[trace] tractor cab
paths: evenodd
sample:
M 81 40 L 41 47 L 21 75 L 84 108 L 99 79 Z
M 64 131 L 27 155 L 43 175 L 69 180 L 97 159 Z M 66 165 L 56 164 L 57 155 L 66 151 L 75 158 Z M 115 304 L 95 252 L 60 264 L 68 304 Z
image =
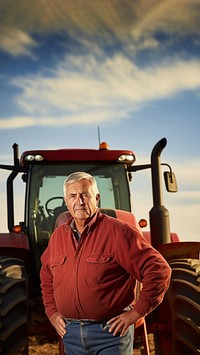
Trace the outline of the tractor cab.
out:
M 131 211 L 129 187 L 127 179 L 126 165 L 112 162 L 100 162 L 99 164 L 93 163 L 79 163 L 69 164 L 66 162 L 54 163 L 46 163 L 40 164 L 32 163 L 29 167 L 27 186 L 26 199 L 25 228 L 29 236 L 29 241 L 33 251 L 37 249 L 40 255 L 46 248 L 51 234 L 55 227 L 55 223 L 58 216 L 67 209 L 63 199 L 63 184 L 68 175 L 76 171 L 84 171 L 91 174 L 96 178 L 101 197 L 99 207 L 103 208 L 118 209 L 127 211 Z

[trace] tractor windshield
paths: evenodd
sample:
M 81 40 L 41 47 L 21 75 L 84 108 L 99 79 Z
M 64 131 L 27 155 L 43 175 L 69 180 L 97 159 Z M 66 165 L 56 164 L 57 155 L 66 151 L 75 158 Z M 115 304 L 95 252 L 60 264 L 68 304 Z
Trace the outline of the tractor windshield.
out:
M 130 200 L 129 187 L 127 179 L 126 170 L 124 164 L 85 164 L 70 164 L 70 166 L 62 163 L 56 164 L 32 164 L 31 173 L 29 177 L 27 193 L 28 201 L 26 209 L 26 223 L 29 227 L 29 231 L 30 239 L 35 241 L 33 242 L 40 245 L 43 250 L 46 246 L 50 236 L 54 228 L 56 219 L 60 213 L 67 210 L 63 200 L 63 184 L 68 175 L 75 171 L 84 171 L 89 173 L 96 178 L 101 197 L 99 207 L 103 208 L 120 209 L 130 211 Z

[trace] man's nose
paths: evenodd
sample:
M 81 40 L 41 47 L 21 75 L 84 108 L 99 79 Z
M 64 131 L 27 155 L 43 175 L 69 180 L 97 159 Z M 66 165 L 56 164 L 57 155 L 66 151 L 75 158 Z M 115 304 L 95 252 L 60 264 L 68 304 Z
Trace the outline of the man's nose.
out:
M 80 204 L 84 204 L 84 200 L 82 195 L 80 194 L 78 197 L 78 201 Z

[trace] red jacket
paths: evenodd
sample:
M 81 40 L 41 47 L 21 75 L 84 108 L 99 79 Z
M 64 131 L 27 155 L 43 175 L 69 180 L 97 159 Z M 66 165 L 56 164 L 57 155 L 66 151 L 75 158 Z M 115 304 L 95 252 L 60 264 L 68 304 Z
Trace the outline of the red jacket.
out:
M 164 258 L 149 244 L 139 231 L 116 219 L 105 215 L 99 211 L 85 228 L 80 240 L 77 243 L 70 226 L 72 219 L 55 230 L 51 237 L 47 248 L 41 257 L 42 265 L 40 274 L 43 299 L 47 316 L 51 317 L 58 310 L 64 318 L 89 319 L 101 320 L 110 318 L 120 313 L 123 309 L 134 301 L 134 290 L 137 279 L 143 284 L 139 298 L 136 302 L 134 308 L 142 317 L 154 309 L 162 300 L 170 281 L 171 270 Z

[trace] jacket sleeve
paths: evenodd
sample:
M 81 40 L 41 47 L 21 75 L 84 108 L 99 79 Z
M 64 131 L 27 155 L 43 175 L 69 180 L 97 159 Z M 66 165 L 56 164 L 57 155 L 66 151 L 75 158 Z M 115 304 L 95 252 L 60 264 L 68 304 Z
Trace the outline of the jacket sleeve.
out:
M 158 306 L 162 301 L 165 294 L 170 284 L 171 273 L 171 269 L 166 261 L 160 253 L 155 249 L 151 245 L 143 236 L 141 232 L 129 227 L 123 231 L 123 238 L 119 238 L 117 251 L 119 259 L 123 266 L 131 276 L 139 281 L 142 286 L 139 296 L 135 303 L 134 308 L 141 316 L 145 316 Z
M 58 311 L 56 305 L 55 298 L 54 300 L 53 281 L 53 276 L 51 272 L 50 261 L 50 247 L 49 245 L 43 254 L 42 253 L 41 261 L 42 265 L 41 269 L 40 274 L 41 285 L 43 302 L 45 307 L 45 312 L 48 318 L 49 318 L 55 313 Z

